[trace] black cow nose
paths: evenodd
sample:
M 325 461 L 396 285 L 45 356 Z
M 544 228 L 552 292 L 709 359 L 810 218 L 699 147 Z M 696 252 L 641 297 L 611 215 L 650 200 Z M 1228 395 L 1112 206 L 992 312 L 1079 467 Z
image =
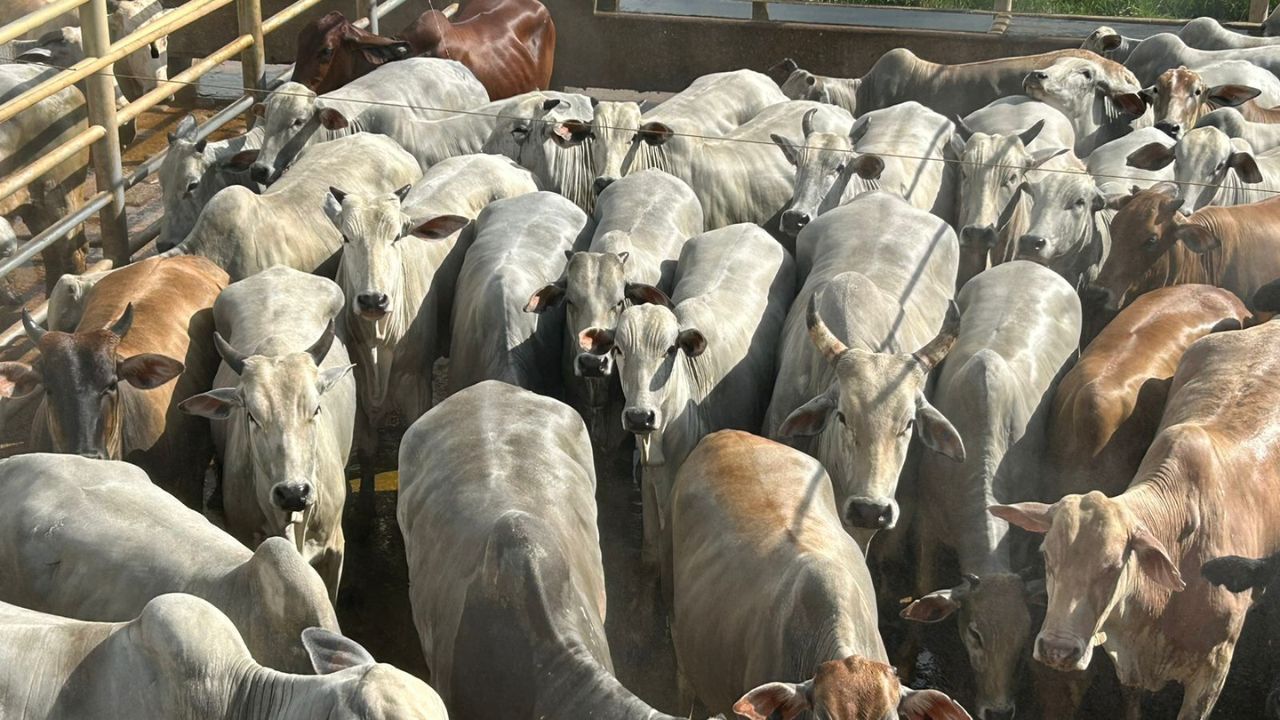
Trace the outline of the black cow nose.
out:
M 623 417 L 625 428 L 631 432 L 640 432 L 645 433 L 650 432 L 656 429 L 656 415 L 653 410 L 649 410 L 637 408 L 628 408 L 624 410 Z
M 605 176 L 601 176 L 596 178 L 593 185 L 596 193 L 598 194 L 602 192 L 614 182 L 615 178 Z
M 1019 242 L 1021 250 L 1033 252 L 1038 252 L 1042 250 L 1047 246 L 1048 242 L 1046 238 L 1039 236 L 1025 235 L 1020 238 Z
M 993 225 L 978 226 L 974 225 L 963 226 L 960 232 L 961 244 L 987 247 L 989 248 L 995 246 L 997 239 L 997 232 Z
M 878 530 L 889 528 L 896 523 L 897 515 L 896 504 L 891 500 L 868 498 L 853 498 L 847 503 L 845 515 L 847 523 L 854 527 Z
M 386 312 L 389 306 L 389 298 L 386 294 L 377 292 L 357 294 L 357 303 L 360 309 L 364 311 L 379 312 Z
M 798 231 L 806 226 L 811 222 L 812 218 L 809 213 L 798 211 L 789 210 L 784 212 L 781 219 L 784 229 Z
M 1176 139 L 1180 133 L 1180 126 L 1167 121 L 1162 121 L 1155 124 L 1155 128 L 1170 136 L 1171 138 Z
M 589 353 L 581 353 L 576 358 L 577 367 L 580 375 L 584 377 L 602 377 L 606 372 L 608 361 L 608 357 L 603 355 L 597 355 Z
M 286 483 L 282 482 L 273 486 L 271 494 L 272 502 L 284 512 L 301 512 L 314 502 L 314 496 L 313 489 L 310 483 Z
M 980 716 L 980 720 L 1014 720 L 1015 716 L 1015 708 L 1011 708 L 1006 710 L 992 710 L 988 709 L 983 711 Z
M 255 164 L 250 167 L 250 176 L 253 181 L 262 184 L 266 184 L 270 180 L 271 174 L 271 168 L 265 165 Z

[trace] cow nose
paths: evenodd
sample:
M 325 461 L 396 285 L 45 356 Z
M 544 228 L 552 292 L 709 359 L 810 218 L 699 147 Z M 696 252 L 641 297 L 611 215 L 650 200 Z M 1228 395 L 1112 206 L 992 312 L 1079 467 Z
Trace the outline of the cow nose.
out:
M 1012 706 L 1007 709 L 992 709 L 984 708 L 979 714 L 979 720 L 1014 720 L 1016 708 Z
M 576 358 L 577 375 L 584 377 L 593 377 L 598 378 L 610 374 L 610 359 L 608 355 L 598 355 L 590 353 L 580 353 Z
M 656 413 L 652 410 L 637 408 L 625 408 L 623 415 L 623 421 L 624 427 L 627 431 L 635 433 L 648 433 L 656 430 Z
M 812 219 L 809 213 L 793 210 L 788 210 L 783 213 L 781 219 L 781 224 L 783 231 L 792 234 L 797 233 L 805 227 Z
M 891 529 L 895 526 L 899 512 L 897 504 L 894 500 L 881 498 L 854 497 L 849 500 L 845 510 L 845 518 L 847 523 L 853 527 L 878 530 Z
M 1162 121 L 1155 124 L 1155 128 L 1163 132 L 1168 135 L 1173 139 L 1177 139 L 1180 133 L 1180 126 L 1176 124 L 1166 121 Z
M 1074 669 L 1083 656 L 1085 650 L 1082 643 L 1074 638 L 1064 636 L 1057 634 L 1041 634 L 1036 638 L 1035 657 L 1045 664 L 1058 669 Z
M 616 178 L 605 176 L 601 176 L 596 178 L 593 185 L 594 189 L 597 194 L 601 193 L 614 182 Z
M 389 307 L 389 298 L 386 294 L 379 292 L 368 292 L 359 294 L 356 299 L 360 310 L 366 313 L 385 314 Z
M 1047 239 L 1041 236 L 1025 235 L 1019 239 L 1019 247 L 1024 252 L 1038 253 L 1044 250 L 1048 243 Z
M 255 163 L 250 169 L 250 176 L 253 181 L 262 184 L 267 184 L 271 178 L 272 169 L 269 165 Z
M 311 483 L 294 483 L 282 482 L 272 486 L 271 497 L 273 504 L 283 511 L 288 512 L 301 512 L 314 503 L 314 492 Z
M 76 452 L 76 454 L 83 458 L 97 460 L 103 460 L 107 459 L 106 453 L 100 450 L 84 450 Z
M 961 244 L 988 248 L 995 246 L 997 238 L 997 233 L 994 225 L 986 225 L 982 226 L 972 225 L 967 225 L 962 228 L 960 232 L 960 238 Z

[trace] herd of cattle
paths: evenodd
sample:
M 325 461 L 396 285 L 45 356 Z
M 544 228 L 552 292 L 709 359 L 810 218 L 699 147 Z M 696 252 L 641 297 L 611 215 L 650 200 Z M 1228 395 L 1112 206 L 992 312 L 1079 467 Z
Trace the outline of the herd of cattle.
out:
M 1142 692 L 1182 685 L 1180 720 L 1208 719 L 1226 680 L 1247 612 L 1280 568 L 1280 328 L 1280 197 L 1280 39 L 1244 37 L 1204 18 L 1139 43 L 1102 27 L 1080 49 L 946 66 L 894 49 L 857 80 L 815 76 L 788 59 L 768 70 L 711 73 L 653 108 L 548 90 L 556 33 L 537 0 L 477 0 L 423 15 L 396 37 L 367 34 L 333 12 L 303 29 L 294 77 L 254 108 L 261 119 L 248 135 L 207 143 L 191 118 L 176 126 L 160 175 L 165 207 L 159 255 L 105 273 L 74 275 L 74 242 L 49 254 L 49 327 L 23 319 L 39 360 L 0 363 L 0 397 L 39 399 L 28 453 L 0 462 L 0 717 L 291 718 L 665 718 L 616 680 L 604 628 L 607 603 L 597 520 L 595 457 L 633 445 L 643 516 L 642 555 L 659 578 L 678 665 L 682 711 L 753 718 L 957 720 L 971 715 L 944 692 L 909 688 L 921 633 L 890 654 L 879 634 L 886 623 L 955 621 L 975 688 L 966 703 L 979 720 L 1013 719 L 1036 660 L 1076 699 L 1043 704 L 1043 717 L 1074 718 L 1097 648 L 1126 690 L 1114 716 L 1141 717 Z M 340 633 L 333 605 L 342 578 L 348 458 L 360 466 L 359 512 L 372 514 L 378 437 L 402 429 L 396 514 L 406 549 L 412 611 L 431 685 L 383 663 Z M 5 162 L 83 124 L 83 97 L 73 87 L 38 104 L 0 131 Z M 32 218 L 67 209 L 71 165 L 27 197 Z M 31 64 L 0 64 L 0 87 L 12 93 L 49 72 Z M 447 357 L 446 400 L 433 397 L 436 360 Z M 1280 718 L 1280 689 L 1267 698 L 1266 718 Z

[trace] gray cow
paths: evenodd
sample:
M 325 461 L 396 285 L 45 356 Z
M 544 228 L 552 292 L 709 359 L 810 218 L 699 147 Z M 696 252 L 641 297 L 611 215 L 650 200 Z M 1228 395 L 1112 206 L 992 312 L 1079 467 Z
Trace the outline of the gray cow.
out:
M 927 555 L 918 559 L 917 582 L 918 599 L 901 612 L 910 621 L 937 622 L 959 610 L 956 623 L 976 677 L 976 715 L 981 719 L 1014 716 L 1020 668 L 1029 648 L 1031 620 L 1028 608 L 1029 591 L 1016 573 L 1022 560 L 1009 535 L 1009 524 L 987 513 L 988 504 L 1035 499 L 1047 440 L 1045 426 L 1048 403 L 1059 376 L 1078 346 L 1081 324 L 1081 305 L 1074 288 L 1051 270 L 1022 260 L 997 266 L 976 276 L 957 297 L 962 316 L 958 339 L 943 366 L 932 399 L 937 408 L 954 423 L 966 442 L 966 460 L 961 464 L 925 456 L 919 472 L 919 545 Z M 955 588 L 935 591 L 937 554 L 945 549 L 955 551 L 962 580 Z
M 1134 151 L 1128 158 L 1129 165 L 1144 170 L 1161 170 L 1172 165 L 1175 183 L 1180 187 L 1181 213 L 1188 215 L 1209 205 L 1226 206 L 1250 204 L 1274 198 L 1276 188 L 1280 188 L 1280 156 L 1273 154 L 1256 155 L 1245 140 L 1230 137 L 1216 127 L 1199 127 L 1182 136 L 1172 147 L 1157 143 L 1150 144 Z
M 216 718 L 299 720 L 322 717 L 332 720 L 448 720 L 439 696 L 422 681 L 389 665 L 377 663 L 361 645 L 321 628 L 306 629 L 301 637 L 317 675 L 297 675 L 278 672 L 256 663 L 232 624 L 219 610 L 202 599 L 184 594 L 165 594 L 149 602 L 136 618 L 127 622 L 103 623 L 72 620 L 0 603 L 0 707 L 0 716 L 52 720 L 79 720 L 92 717 L 127 717 L 139 720 L 206 720 Z
M 573 254 L 562 278 L 537 290 L 524 309 L 539 314 L 564 303 L 566 315 L 565 347 L 561 365 L 568 400 L 582 415 L 598 447 L 617 447 L 625 438 L 617 419 L 622 416 L 623 394 L 610 355 L 596 355 L 580 350 L 578 335 L 592 326 L 613 329 L 627 304 L 648 302 L 657 298 L 654 288 L 669 296 L 673 290 L 676 265 L 686 240 L 703 232 L 703 212 L 695 193 L 682 181 L 660 170 L 651 169 L 627 176 L 605 188 L 595 207 L 596 228 L 589 250 Z
M 338 632 L 338 621 L 321 579 L 285 540 L 271 537 L 253 552 L 149 481 L 145 473 L 131 464 L 65 455 L 22 455 L 0 462 L 0 524 L 13 530 L 9 541 L 0 545 L 0 569 L 7 581 L 0 585 L 0 601 L 79 620 L 117 622 L 135 618 L 150 600 L 165 593 L 186 592 L 207 600 L 231 619 L 256 660 L 276 670 L 306 674 L 312 668 L 298 635 L 306 628 L 315 626 Z
M 275 535 L 287 538 L 324 579 L 331 598 L 335 601 L 343 563 L 345 542 L 341 522 L 347 491 L 345 466 L 351 448 L 357 394 L 346 349 L 334 336 L 333 320 L 344 306 L 341 289 L 330 280 L 284 267 L 274 267 L 228 287 L 214 304 L 215 340 L 223 360 L 212 391 L 187 399 L 180 407 L 186 412 L 214 419 L 213 428 L 218 454 L 227 529 L 250 548 Z
M 661 560 L 668 593 L 670 564 L 668 548 L 670 522 L 667 508 L 671 488 L 680 465 L 704 435 L 720 429 L 753 429 L 759 427 L 777 364 L 777 341 L 788 306 L 794 296 L 795 272 L 791 256 L 759 226 L 744 223 L 708 232 L 687 241 L 682 250 L 672 299 L 625 308 L 614 328 L 592 327 L 579 334 L 582 349 L 597 354 L 612 353 L 626 401 L 621 420 L 623 428 L 637 436 L 639 445 L 645 555 Z
M 1216 127 L 1232 138 L 1238 138 L 1247 141 L 1256 153 L 1266 153 L 1280 147 L 1280 125 L 1246 120 L 1240 112 L 1233 108 L 1221 108 L 1205 115 L 1198 120 L 1197 127 Z
M 1110 224 L 1116 204 L 1126 193 L 1107 194 L 1092 176 L 1079 171 L 1043 173 L 1040 177 L 1027 179 L 1018 188 L 1001 218 L 1002 223 L 1007 220 L 1025 195 L 1032 203 L 1024 233 L 1019 238 L 1011 253 L 1013 258 L 1033 261 L 1054 270 L 1074 286 L 1080 287 L 1094 278 L 1109 254 L 1111 243 Z
M 473 240 L 459 273 L 452 316 L 452 335 L 449 375 L 449 393 L 487 379 L 498 379 L 539 392 L 552 393 L 558 389 L 564 315 L 563 310 L 535 315 L 521 312 L 533 292 L 562 276 L 568 257 L 586 245 L 592 231 L 592 219 L 564 197 L 550 192 L 537 192 L 495 202 L 477 216 Z
M 262 139 L 262 131 L 260 127 L 238 136 L 214 142 L 196 139 L 197 126 L 194 116 L 186 115 L 168 136 L 169 144 L 158 173 L 164 212 L 161 218 L 161 232 L 156 244 L 163 247 L 171 247 L 182 241 L 192 230 L 202 209 L 218 191 L 232 185 L 242 185 L 254 190 L 258 186 L 249 179 L 249 164 Z
M 234 282 L 278 264 L 309 272 L 318 270 L 342 247 L 342 237 L 324 212 L 324 199 L 331 185 L 340 184 L 347 192 L 385 193 L 417 181 L 422 176 L 416 162 L 390 138 L 382 135 L 363 133 L 336 139 L 301 157 L 288 174 L 260 195 L 244 186 L 227 187 L 212 198 L 201 212 L 191 233 L 168 253 L 202 255 L 226 270 Z
M 397 424 L 404 428 L 432 406 L 432 368 L 435 360 L 447 354 L 454 288 L 473 233 L 469 229 L 472 220 L 492 202 L 533 192 L 538 189 L 532 175 L 509 159 L 494 155 L 481 154 L 452 157 L 433 166 L 418 182 L 392 193 L 366 195 L 330 188 L 325 208 L 345 242 L 336 278 L 347 300 L 338 316 L 337 331 L 354 359 L 359 402 L 357 437 L 365 509 L 372 510 L 374 467 L 379 428 Z
M 455 716 L 479 720 L 532 720 L 573 716 L 617 720 L 676 720 L 658 713 L 625 689 L 614 676 L 605 629 L 606 599 L 595 504 L 596 478 L 587 430 L 576 412 L 566 405 L 499 381 L 486 381 L 456 393 L 417 421 L 404 435 L 400 453 L 400 488 L 396 514 L 404 537 L 414 620 L 433 683 Z
M 917 691 L 901 686 L 888 660 L 878 631 L 875 593 L 862 551 L 843 530 L 828 474 L 816 460 L 778 443 L 743 432 L 725 430 L 706 436 L 681 468 L 672 499 L 676 589 L 672 630 L 681 676 L 713 712 L 731 712 L 750 719 L 813 717 L 841 720 L 897 718 L 969 719 L 968 714 L 944 694 L 933 690 Z M 811 678 L 799 683 L 776 681 Z
M 780 365 L 764 428 L 770 438 L 794 438 L 793 445 L 818 459 L 831 474 L 843 521 L 864 549 L 878 530 L 894 528 L 899 516 L 895 493 L 913 429 L 930 448 L 959 460 L 965 457 L 962 443 L 952 424 L 927 401 L 925 393 L 929 371 L 942 359 L 954 338 L 957 321 L 948 314 L 956 278 L 958 246 L 954 231 L 935 216 L 908 205 L 898 194 L 872 191 L 820 217 L 800 232 L 797 255 L 805 282 L 787 318 L 780 345 Z
M 1153 83 L 1164 71 L 1181 66 L 1194 70 L 1217 62 L 1229 60 L 1244 60 L 1275 74 L 1280 70 L 1280 46 L 1272 43 L 1259 46 L 1216 49 L 1197 49 L 1178 36 L 1171 33 L 1160 33 L 1147 38 L 1135 47 L 1123 64 L 1145 85 Z
M 386 64 L 338 89 L 320 96 L 303 85 L 290 82 L 273 91 L 264 104 L 256 105 L 255 110 L 264 120 L 264 137 L 259 154 L 251 169 L 251 178 L 265 185 L 274 182 L 303 150 L 317 143 L 362 131 L 386 135 L 417 157 L 411 138 L 418 137 L 418 123 L 449 116 L 452 111 L 470 110 L 488 102 L 487 93 L 471 71 L 456 61 L 433 58 L 411 58 Z
M 778 83 L 784 95 L 793 100 L 811 100 L 835 105 L 844 109 L 853 115 L 857 114 L 857 90 L 861 83 L 861 78 L 842 78 L 816 75 L 800 68 L 793 59 L 787 58 L 770 68 L 769 73 Z

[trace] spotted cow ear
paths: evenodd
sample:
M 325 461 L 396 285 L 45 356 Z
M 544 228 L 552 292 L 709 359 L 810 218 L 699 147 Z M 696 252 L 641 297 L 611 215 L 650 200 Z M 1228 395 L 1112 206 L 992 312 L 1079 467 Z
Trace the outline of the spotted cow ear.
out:
M 324 675 L 359 666 L 375 664 L 375 660 L 367 650 L 354 641 L 339 634 L 317 627 L 311 627 L 302 631 L 301 638 L 317 675 Z
M 811 709 L 812 680 L 802 683 L 793 683 L 773 682 L 758 687 L 745 694 L 733 707 L 733 712 L 749 720 L 790 720 L 805 711 Z

